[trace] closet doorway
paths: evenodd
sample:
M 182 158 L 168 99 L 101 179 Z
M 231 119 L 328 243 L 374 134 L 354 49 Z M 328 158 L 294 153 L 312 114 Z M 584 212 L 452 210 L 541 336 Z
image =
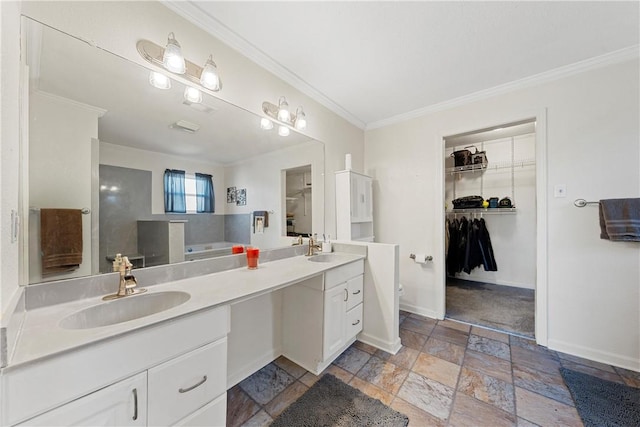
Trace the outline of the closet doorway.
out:
M 535 338 L 537 209 L 536 202 L 536 120 L 530 119 L 445 137 L 444 181 L 445 185 L 445 263 L 446 275 L 445 298 L 445 317 L 471 324 L 530 338 Z

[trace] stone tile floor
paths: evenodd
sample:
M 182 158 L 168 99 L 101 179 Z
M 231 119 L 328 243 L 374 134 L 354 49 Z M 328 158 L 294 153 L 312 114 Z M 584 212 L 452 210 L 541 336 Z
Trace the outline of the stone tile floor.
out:
M 400 335 L 403 347 L 395 356 L 358 342 L 351 346 L 323 373 L 331 373 L 345 382 L 409 417 L 409 426 L 583 426 L 569 394 L 558 369 L 563 367 L 640 388 L 640 373 L 626 370 L 549 350 L 526 339 L 449 320 L 438 321 L 401 311 Z M 227 426 L 266 426 L 320 378 L 281 356 L 228 391 Z

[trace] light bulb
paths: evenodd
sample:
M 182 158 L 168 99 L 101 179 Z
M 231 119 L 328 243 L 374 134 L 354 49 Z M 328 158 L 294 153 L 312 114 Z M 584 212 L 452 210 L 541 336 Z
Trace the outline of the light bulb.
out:
M 306 115 L 303 110 L 302 106 L 300 106 L 296 111 L 295 128 L 298 130 L 303 130 L 306 128 L 307 124 L 306 119 Z
M 173 31 L 172 33 L 169 33 L 168 40 L 163 56 L 163 66 L 168 70 L 174 73 L 180 74 L 184 74 L 186 70 L 185 60 L 182 54 L 180 45 L 175 38 Z
M 261 118 L 260 127 L 264 130 L 269 130 L 273 129 L 274 126 L 272 121 L 266 118 Z
M 287 102 L 284 96 L 282 97 L 281 97 L 279 101 L 278 112 L 277 116 L 278 120 L 285 122 L 289 122 L 290 120 L 290 113 L 288 109 L 289 107 Z
M 206 62 L 201 74 L 200 81 L 204 87 L 213 91 L 220 91 L 220 79 L 217 71 L 217 67 L 215 63 L 212 58 L 211 54 L 209 58 Z
M 163 74 L 151 70 L 149 78 L 149 83 L 153 86 L 159 89 L 163 89 L 163 90 L 171 88 L 171 82 L 169 78 Z
M 201 92 L 197 89 L 189 86 L 186 86 L 184 94 L 184 98 L 188 101 L 192 103 L 201 103 L 202 101 L 202 96 Z
M 284 126 L 279 126 L 278 130 L 278 134 L 281 136 L 288 136 L 290 133 L 290 131 L 288 127 Z

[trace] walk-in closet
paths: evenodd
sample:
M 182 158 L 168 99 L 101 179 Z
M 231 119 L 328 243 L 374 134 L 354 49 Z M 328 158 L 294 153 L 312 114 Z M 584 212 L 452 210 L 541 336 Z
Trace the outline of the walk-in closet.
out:
M 522 336 L 535 337 L 536 240 L 536 171 L 535 162 L 536 136 L 534 119 L 517 122 L 445 137 L 445 214 L 446 302 L 445 317 Z

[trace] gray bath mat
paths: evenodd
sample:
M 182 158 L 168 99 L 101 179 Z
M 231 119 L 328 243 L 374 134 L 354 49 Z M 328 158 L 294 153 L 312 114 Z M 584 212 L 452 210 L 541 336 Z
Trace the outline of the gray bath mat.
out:
M 585 427 L 628 426 L 640 426 L 640 389 L 609 381 L 561 367 L 560 372 L 575 402 L 577 410 L 583 422 Z
M 379 401 L 368 396 L 356 389 L 346 384 L 330 374 L 326 374 L 318 381 L 295 402 L 273 421 L 270 427 L 321 427 L 353 427 L 370 426 L 403 427 L 408 425 L 408 417 L 390 408 Z

